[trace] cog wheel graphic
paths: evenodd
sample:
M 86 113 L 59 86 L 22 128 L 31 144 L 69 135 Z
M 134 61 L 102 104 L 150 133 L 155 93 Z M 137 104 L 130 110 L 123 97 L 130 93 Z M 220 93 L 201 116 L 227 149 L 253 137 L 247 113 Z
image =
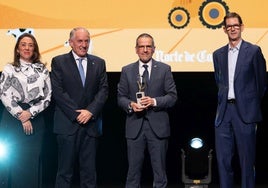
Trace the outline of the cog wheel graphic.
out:
M 174 8 L 170 11 L 170 12 L 168 16 L 168 20 L 171 26 L 177 29 L 181 29 L 185 27 L 189 24 L 190 20 L 190 16 L 189 12 L 185 9 L 181 7 L 176 7 Z
M 208 28 L 213 29 L 221 28 L 223 24 L 223 19 L 225 15 L 229 12 L 229 8 L 226 4 L 226 3 L 221 0 L 208 0 L 204 2 L 203 2 L 199 9 L 198 16 L 199 14 L 199 19 L 202 23 L 202 24 Z

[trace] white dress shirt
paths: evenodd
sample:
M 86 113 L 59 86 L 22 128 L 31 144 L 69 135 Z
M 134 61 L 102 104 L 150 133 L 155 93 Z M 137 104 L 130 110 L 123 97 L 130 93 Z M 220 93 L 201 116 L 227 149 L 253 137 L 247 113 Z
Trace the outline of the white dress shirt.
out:
M 238 45 L 232 48 L 229 44 L 228 57 L 228 74 L 229 86 L 228 95 L 228 99 L 235 99 L 234 86 L 234 78 L 236 66 L 238 56 L 240 47 L 241 45 L 242 39 L 238 44 Z

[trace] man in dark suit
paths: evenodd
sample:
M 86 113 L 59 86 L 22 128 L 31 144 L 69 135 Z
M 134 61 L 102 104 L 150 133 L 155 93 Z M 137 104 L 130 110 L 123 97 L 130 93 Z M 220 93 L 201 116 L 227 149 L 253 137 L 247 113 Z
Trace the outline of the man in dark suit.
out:
M 84 28 L 79 27 L 73 29 L 70 33 L 69 43 L 72 49 L 69 53 L 57 56 L 52 59 L 52 70 L 51 74 L 52 92 L 56 104 L 54 118 L 54 131 L 57 135 L 58 147 L 58 169 L 55 188 L 70 188 L 72 181 L 75 161 L 79 161 L 80 183 L 81 188 L 96 188 L 96 173 L 95 160 L 96 154 L 97 138 L 102 134 L 101 129 L 102 123 L 101 112 L 108 95 L 108 88 L 105 61 L 97 56 L 89 55 L 88 51 L 90 40 L 90 33 Z
M 136 188 L 140 187 L 140 183 L 142 167 L 144 156 L 144 152 L 147 146 L 149 151 L 154 178 L 153 187 L 156 188 L 162 188 L 167 187 L 166 164 L 166 154 L 168 146 L 168 138 L 170 135 L 170 130 L 169 119 L 167 109 L 175 104 L 177 97 L 177 92 L 170 66 L 152 59 L 155 48 L 153 37 L 146 33 L 142 33 L 136 40 L 136 52 L 139 57 L 139 60 L 122 68 L 120 80 L 118 87 L 118 105 L 127 113 L 126 124 L 126 135 L 128 151 L 128 160 L 129 166 L 126 184 L 126 188 Z M 140 98 L 138 103 L 136 97 Z M 141 93 L 145 91 L 145 96 Z
M 215 73 L 215 77 L 218 88 L 218 104 L 215 125 L 215 143 L 221 188 L 232 188 L 234 183 L 234 172 L 232 166 L 232 158 L 234 154 L 234 148 L 236 147 L 238 152 L 241 170 L 241 178 L 242 188 L 253 188 L 255 185 L 255 160 L 257 123 L 262 120 L 261 105 L 261 101 L 267 85 L 266 80 L 266 63 L 260 47 L 245 41 L 240 37 L 244 27 L 241 17 L 236 13 L 228 13 L 224 18 L 224 31 L 227 35 L 229 40 L 228 44 L 217 50 L 213 53 L 213 57 Z

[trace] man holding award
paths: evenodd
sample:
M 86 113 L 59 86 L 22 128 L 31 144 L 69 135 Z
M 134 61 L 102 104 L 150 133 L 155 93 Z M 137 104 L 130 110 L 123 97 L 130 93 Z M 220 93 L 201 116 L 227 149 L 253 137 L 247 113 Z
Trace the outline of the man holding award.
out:
M 136 52 L 139 57 L 138 61 L 123 67 L 121 74 L 120 81 L 118 85 L 118 105 L 127 113 L 126 124 L 126 134 L 128 153 L 128 162 L 129 166 L 126 183 L 126 188 L 137 188 L 141 187 L 140 182 L 145 149 L 147 148 L 150 156 L 154 179 L 153 186 L 155 188 L 167 188 L 166 163 L 166 154 L 168 146 L 168 138 L 170 135 L 170 130 L 169 119 L 167 109 L 171 107 L 176 103 L 177 97 L 176 87 L 171 70 L 170 66 L 161 62 L 156 61 L 152 58 L 155 48 L 153 37 L 146 33 L 142 33 L 136 40 Z

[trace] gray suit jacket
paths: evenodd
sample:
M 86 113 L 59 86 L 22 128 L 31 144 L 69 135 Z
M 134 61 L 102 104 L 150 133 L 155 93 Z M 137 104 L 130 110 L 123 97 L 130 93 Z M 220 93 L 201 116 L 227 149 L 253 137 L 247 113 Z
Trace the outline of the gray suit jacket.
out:
M 132 63 L 122 68 L 122 70 L 119 84 L 118 85 L 118 105 L 127 113 L 126 124 L 126 138 L 134 138 L 137 136 L 142 125 L 144 116 L 149 120 L 152 129 L 158 137 L 162 138 L 170 136 L 170 130 L 169 119 L 167 109 L 173 106 L 177 99 L 177 94 L 176 87 L 171 70 L 170 66 L 160 62 L 153 60 L 152 65 L 150 80 L 148 84 L 148 91 L 147 96 L 149 96 L 156 99 L 157 106 L 149 109 L 146 114 L 142 113 L 136 113 L 129 110 L 128 106 L 132 100 L 136 102 L 136 92 L 138 92 L 138 86 L 137 81 L 139 78 L 139 62 Z
M 235 71 L 234 80 L 234 89 L 236 101 L 236 105 L 240 116 L 245 123 L 253 123 L 261 121 L 262 117 L 261 110 L 261 100 L 264 95 L 267 86 L 266 69 L 266 62 L 261 51 L 260 47 L 253 45 L 246 41 L 242 41 L 240 48 Z M 229 86 L 228 83 L 228 45 L 227 45 L 213 52 L 213 57 L 215 73 L 215 77 L 218 88 L 218 104 L 216 117 L 215 124 L 217 127 L 222 122 L 225 111 L 227 104 Z

